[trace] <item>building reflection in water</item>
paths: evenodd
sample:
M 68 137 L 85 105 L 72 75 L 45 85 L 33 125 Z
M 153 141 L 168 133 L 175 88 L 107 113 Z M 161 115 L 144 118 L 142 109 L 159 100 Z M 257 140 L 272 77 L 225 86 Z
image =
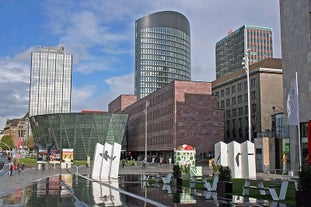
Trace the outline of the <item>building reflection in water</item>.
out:
M 32 185 L 19 189 L 17 189 L 13 192 L 0 197 L 0 206 L 41 206 L 54 207 L 64 206 L 68 207 L 83 206 L 124 206 L 128 207 L 135 206 L 154 206 L 145 200 L 126 195 L 117 191 L 118 188 L 141 197 L 150 199 L 169 206 L 187 206 L 191 205 L 198 206 L 222 206 L 223 202 L 215 196 L 204 193 L 203 191 L 186 188 L 176 189 L 176 186 L 164 186 L 154 183 L 142 184 L 140 180 L 137 176 L 130 175 L 125 178 L 120 176 L 120 180 L 108 181 L 103 184 L 98 183 L 80 176 L 69 174 L 61 174 L 61 175 L 49 177 L 38 181 Z M 232 196 L 232 200 L 225 202 L 226 206 L 234 206 L 238 205 L 249 206 L 259 205 L 268 206 L 272 204 L 267 201 L 263 201 L 239 196 Z M 112 188 L 106 186 L 110 185 Z

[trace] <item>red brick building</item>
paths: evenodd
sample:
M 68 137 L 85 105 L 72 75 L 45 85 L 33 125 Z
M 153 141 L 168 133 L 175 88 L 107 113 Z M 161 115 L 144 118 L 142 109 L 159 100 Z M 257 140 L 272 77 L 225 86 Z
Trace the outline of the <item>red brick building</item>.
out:
M 135 155 L 143 155 L 145 150 L 145 139 L 147 133 L 147 145 L 148 157 L 152 155 L 162 155 L 166 157 L 172 157 L 174 149 L 183 144 L 188 144 L 195 147 L 198 154 L 214 150 L 214 144 L 224 140 L 224 117 L 223 110 L 218 109 L 218 104 L 217 97 L 212 95 L 212 84 L 207 82 L 174 81 L 160 89 L 139 100 L 133 95 L 121 95 L 109 104 L 109 112 L 120 112 L 129 114 L 129 118 L 127 132 L 127 150 L 131 152 Z M 147 124 L 147 131 L 144 129 Z M 144 112 L 147 111 L 147 116 Z

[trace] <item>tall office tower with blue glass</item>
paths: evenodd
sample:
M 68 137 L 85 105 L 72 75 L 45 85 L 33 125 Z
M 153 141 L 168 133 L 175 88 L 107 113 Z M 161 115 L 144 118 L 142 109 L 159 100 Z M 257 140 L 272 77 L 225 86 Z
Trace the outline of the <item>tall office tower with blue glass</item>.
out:
M 135 27 L 135 93 L 138 99 L 142 98 L 153 92 L 174 80 L 191 80 L 191 57 L 190 24 L 187 18 L 183 15 L 177 12 L 171 11 L 163 11 L 154 13 L 136 20 Z

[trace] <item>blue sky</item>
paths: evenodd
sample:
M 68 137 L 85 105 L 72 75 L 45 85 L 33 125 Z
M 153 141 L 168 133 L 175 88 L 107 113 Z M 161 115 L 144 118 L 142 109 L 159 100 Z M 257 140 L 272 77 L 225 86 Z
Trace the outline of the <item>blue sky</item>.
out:
M 61 45 L 65 47 L 65 51 L 74 55 L 73 76 L 72 111 L 78 112 L 84 109 L 97 110 L 107 110 L 107 104 L 121 94 L 133 94 L 134 88 L 134 40 L 135 20 L 152 13 L 165 10 L 179 11 L 187 17 L 191 24 L 192 81 L 215 81 L 215 43 L 224 37 L 230 29 L 235 30 L 245 24 L 271 27 L 274 32 L 274 57 L 281 58 L 279 7 L 279 0 L 263 0 L 259 1 L 251 0 L 162 0 L 151 1 L 143 0 L 32 0 L 25 1 L 19 0 L 0 0 L 0 129 L 2 129 L 7 119 L 24 117 L 28 110 L 30 63 L 30 53 L 40 46 L 56 46 Z

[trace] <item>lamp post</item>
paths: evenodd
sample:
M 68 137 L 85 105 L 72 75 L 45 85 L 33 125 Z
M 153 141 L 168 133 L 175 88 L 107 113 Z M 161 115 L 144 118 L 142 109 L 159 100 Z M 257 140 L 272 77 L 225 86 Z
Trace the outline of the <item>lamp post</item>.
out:
M 248 138 L 250 142 L 252 141 L 251 130 L 251 112 L 250 89 L 250 82 L 249 75 L 250 77 L 249 64 L 249 59 L 248 54 L 249 56 L 249 51 L 248 49 L 243 58 L 243 63 L 242 61 L 243 69 L 244 69 L 246 73 L 247 79 L 248 101 Z
M 145 106 L 144 113 L 145 111 L 145 156 L 144 158 L 147 163 L 147 146 L 148 142 L 147 138 L 147 134 L 148 130 L 147 132 L 148 122 L 147 115 L 149 103 L 149 101 L 146 101 Z

